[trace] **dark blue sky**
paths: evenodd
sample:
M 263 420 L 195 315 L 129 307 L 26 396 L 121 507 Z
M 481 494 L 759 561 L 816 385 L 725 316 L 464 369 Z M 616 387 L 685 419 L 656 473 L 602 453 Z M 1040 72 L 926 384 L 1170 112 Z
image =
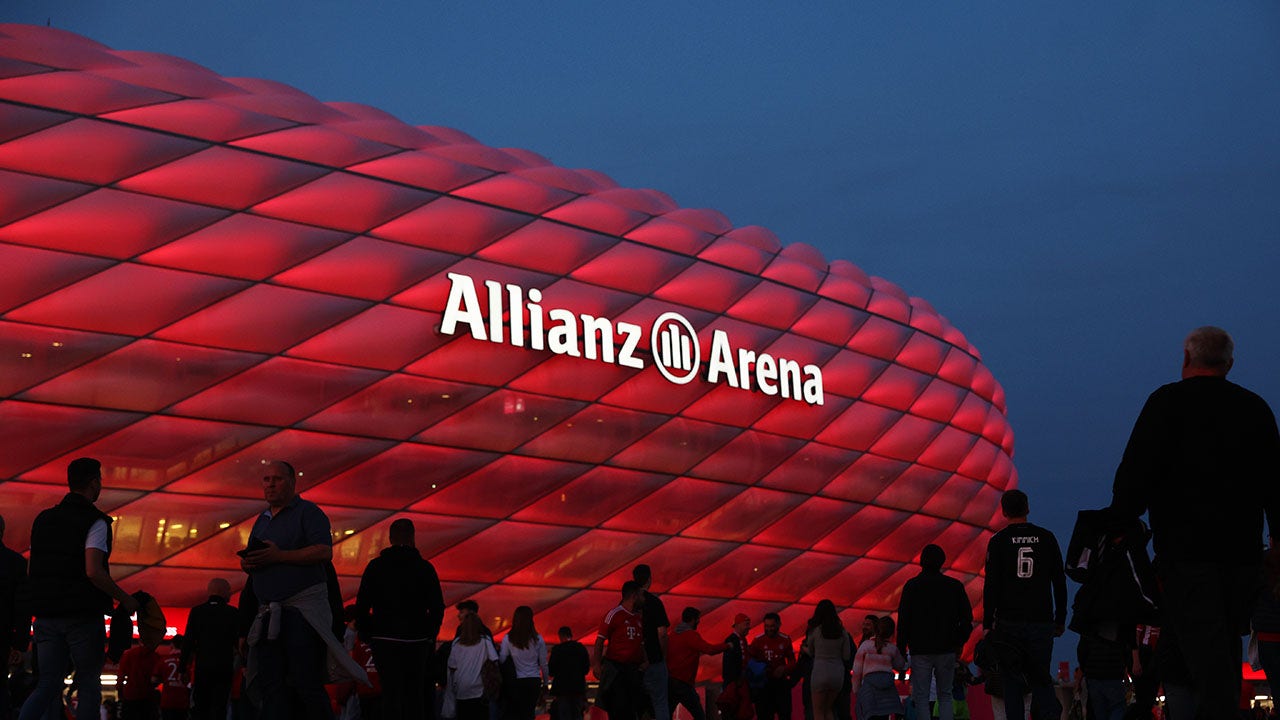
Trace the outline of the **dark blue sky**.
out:
M 805 242 L 929 300 L 974 342 L 1007 392 L 1022 486 L 1032 495 L 1032 517 L 1067 539 L 1076 509 L 1106 504 L 1113 470 L 1145 395 L 1178 375 L 1181 337 L 1194 325 L 1222 324 L 1238 341 L 1234 379 L 1280 405 L 1280 327 L 1275 278 L 1280 272 L 1280 4 L 1275 2 L 871 3 L 513 3 L 491 7 L 473 3 L 222 2 L 193 5 L 169 0 L 110 3 L 9 2 L 5 19 L 55 25 L 121 49 L 153 50 L 189 58 L 222 74 L 284 81 L 322 99 L 365 102 L 413 123 L 454 126 L 493 146 L 529 148 L 564 166 L 598 169 L 627 186 L 661 189 L 683 206 L 720 209 L 738 225 L 763 224 L 786 242 Z

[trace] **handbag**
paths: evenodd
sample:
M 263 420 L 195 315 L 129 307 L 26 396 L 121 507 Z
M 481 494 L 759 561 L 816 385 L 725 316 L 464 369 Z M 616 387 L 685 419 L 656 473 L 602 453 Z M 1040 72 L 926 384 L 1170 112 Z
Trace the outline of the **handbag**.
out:
M 484 697 L 491 699 L 498 698 L 502 687 L 502 672 L 498 662 L 490 659 L 486 659 L 481 668 L 481 679 L 484 690 Z

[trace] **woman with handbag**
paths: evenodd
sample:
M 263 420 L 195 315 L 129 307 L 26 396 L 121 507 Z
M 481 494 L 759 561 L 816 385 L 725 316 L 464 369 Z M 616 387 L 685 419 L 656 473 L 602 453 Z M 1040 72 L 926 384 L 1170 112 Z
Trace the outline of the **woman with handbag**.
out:
M 502 713 L 503 720 L 533 720 L 548 673 L 547 667 L 548 655 L 544 639 L 536 632 L 532 609 L 528 606 L 518 606 L 513 613 L 511 629 L 502 640 L 499 656 L 501 664 L 511 660 L 514 666 L 514 682 L 509 684 L 504 681 Z
M 452 693 L 455 705 L 454 717 L 458 720 L 487 720 L 489 712 L 484 676 L 496 672 L 498 656 L 491 641 L 481 633 L 481 623 L 476 615 L 468 615 L 463 618 L 451 648 L 448 664 L 449 669 L 447 694 Z M 450 717 L 445 711 L 442 716 Z

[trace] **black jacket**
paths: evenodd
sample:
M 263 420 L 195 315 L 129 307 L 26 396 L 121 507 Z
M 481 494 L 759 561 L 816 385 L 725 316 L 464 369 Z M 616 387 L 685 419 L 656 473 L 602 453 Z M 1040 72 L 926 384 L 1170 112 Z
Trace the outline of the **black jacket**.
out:
M 368 564 L 363 575 L 356 599 L 356 628 L 362 638 L 384 637 L 405 640 L 433 640 L 437 637 L 442 621 L 445 607 L 439 578 L 432 564 L 423 558 L 415 547 L 393 545 L 385 549 Z
M 956 652 L 967 640 L 973 628 L 973 613 L 970 601 L 962 583 L 943 574 L 938 570 L 924 570 L 904 584 L 898 609 L 898 624 L 897 635 L 899 648 L 905 654 L 909 652 L 926 655 Z
M 13 648 L 22 650 L 26 649 L 30 628 L 30 616 L 24 603 L 18 603 L 19 590 L 25 583 L 27 572 L 27 561 L 22 555 L 0 543 L 0 649 Z
M 233 671 L 233 662 L 238 634 L 238 612 L 236 607 L 229 604 L 226 599 L 212 595 L 207 602 L 193 608 L 189 614 L 181 656 L 181 667 L 188 670 L 194 657 L 196 676 L 201 677 L 216 673 L 230 676 Z
M 1162 387 L 1151 394 L 1136 422 L 1114 479 L 1112 507 L 1123 517 L 1134 518 L 1148 510 L 1156 558 L 1171 560 L 1209 561 L 1222 564 L 1249 565 L 1262 563 L 1264 514 L 1273 535 L 1280 535 L 1280 439 L 1274 414 L 1261 397 L 1221 377 L 1195 376 Z
M 590 659 L 586 648 L 579 642 L 571 640 L 556 645 L 551 649 L 548 662 L 548 671 L 552 678 L 550 694 L 554 696 L 581 696 L 586 694 L 586 684 L 585 677 L 590 668 Z
M 745 668 L 745 659 L 746 641 L 735 632 L 730 634 L 724 641 L 730 645 L 722 657 L 722 679 L 725 684 L 731 683 L 742 676 Z

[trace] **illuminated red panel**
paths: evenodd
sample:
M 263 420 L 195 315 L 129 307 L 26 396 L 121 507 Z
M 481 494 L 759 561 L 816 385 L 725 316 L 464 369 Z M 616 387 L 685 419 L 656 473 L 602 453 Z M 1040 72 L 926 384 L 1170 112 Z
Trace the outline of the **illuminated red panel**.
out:
M 282 456 L 300 467 L 299 485 L 332 516 L 340 588 L 349 598 L 366 563 L 386 546 L 386 527 L 401 508 L 432 508 L 441 514 L 417 515 L 420 548 L 443 569 L 449 602 L 477 596 L 491 625 L 502 632 L 515 604 L 533 605 L 544 628 L 570 623 L 584 636 L 612 604 L 633 562 L 648 562 L 671 610 L 690 604 L 707 610 L 707 623 L 725 627 L 735 612 L 779 611 L 798 639 L 817 599 L 833 597 L 847 619 L 891 610 L 924 542 L 943 544 L 962 583 L 975 590 L 1000 491 L 1016 482 L 1004 394 L 970 343 L 926 301 L 803 244 L 785 244 L 765 228 L 737 227 L 716 211 L 681 209 L 663 192 L 622 188 L 598 171 L 559 169 L 533 151 L 489 148 L 457 129 L 408 126 L 383 111 L 351 103 L 321 103 L 292 87 L 266 80 L 221 77 L 192 63 L 146 52 L 120 52 L 61 31 L 3 24 L 0 31 L 0 210 L 0 340 L 13 351 L 0 359 L 0 421 L 16 429 L 0 467 L 4 495 L 45 503 L 24 488 L 45 488 L 52 503 L 66 459 L 89 452 L 108 461 L 108 483 L 143 489 L 108 492 L 131 547 L 115 566 L 127 584 L 164 585 L 166 601 L 197 602 L 210 575 L 240 576 L 236 556 L 260 507 L 261 463 Z M 439 332 L 451 272 L 544 291 L 544 305 L 640 326 L 639 369 Z M 734 361 L 762 353 L 822 368 L 822 405 L 709 382 L 704 374 L 673 385 L 655 368 L 647 332 L 668 311 L 687 317 L 706 353 L 717 329 L 728 334 Z M 139 310 L 123 321 L 101 320 L 115 293 Z M 62 178 L 118 183 L 105 190 Z M 230 288 L 203 300 L 201 287 Z
M 274 282 L 301 288 L 331 292 L 372 300 L 383 300 L 403 289 L 432 275 L 456 261 L 456 256 L 363 237 L 358 237 L 317 257 L 292 268 L 273 278 Z
M 202 149 L 204 144 L 167 135 L 86 119 L 74 119 L 68 122 L 8 142 L 0 147 L 0 167 L 21 172 L 36 172 L 51 167 L 62 168 L 61 179 L 104 185 L 155 166 L 172 161 Z
M 817 497 L 811 497 L 756 535 L 756 541 L 766 544 L 801 549 L 808 549 L 818 537 L 820 538 L 848 519 L 851 509 L 848 503 L 833 499 Z
M 553 224 L 545 221 L 536 221 L 513 232 L 482 249 L 476 254 L 481 258 L 495 262 L 513 264 L 522 264 L 533 269 L 554 274 L 567 274 L 601 252 L 614 242 L 604 236 Z
M 141 418 L 140 414 L 6 400 L 0 402 L 0 426 L 5 428 L 6 453 L 0 454 L 0 474 L 9 479 L 28 469 L 119 429 Z
M 174 497 L 167 493 L 160 492 L 150 494 L 117 510 L 119 518 L 113 525 L 112 559 L 117 562 L 130 564 L 153 565 L 212 534 L 218 530 L 221 523 L 251 515 L 262 510 L 262 501 L 245 500 L 235 501 L 226 499 L 195 496 Z
M 741 597 L 750 600 L 787 602 L 794 598 L 796 588 L 810 588 L 819 586 L 841 571 L 853 561 L 845 556 L 820 553 L 807 553 L 791 559 L 777 570 L 743 592 Z
M 174 100 L 176 96 L 84 73 L 70 72 L 54 72 L 0 80 L 0 97 L 8 100 L 80 114 L 90 115 Z
M 384 304 L 379 304 L 291 348 L 287 354 L 309 359 L 388 370 L 397 370 L 438 347 L 449 338 L 435 332 L 440 322 L 440 315 L 415 311 Z
M 286 220 L 323 226 L 357 233 L 364 232 L 435 198 L 434 194 L 379 182 L 348 173 L 335 172 L 252 207 L 254 213 Z
M 586 403 L 504 390 L 498 390 L 445 418 L 418 436 L 419 441 L 446 445 L 467 446 L 503 452 L 511 451 L 538 435 L 545 432 L 584 407 Z
M 733 550 L 736 544 L 679 537 L 673 537 L 651 551 L 636 559 L 636 563 L 648 564 L 653 568 L 660 568 L 653 578 L 651 591 L 662 594 L 669 592 L 673 587 L 696 574 Z M 614 591 L 613 598 L 624 582 L 632 578 L 631 567 L 622 567 L 598 581 L 593 587 Z M 721 592 L 714 592 L 712 597 L 725 597 Z
M 689 258 L 627 243 L 614 246 L 574 271 L 572 277 L 587 282 L 635 293 L 649 293 L 660 287 L 669 279 L 689 266 L 693 261 Z
M 741 490 L 733 485 L 681 477 L 670 481 L 660 489 L 630 506 L 602 525 L 608 528 L 669 535 L 677 534 L 704 515 L 721 506 Z
M 475 535 L 465 542 L 436 555 L 433 562 L 442 580 L 462 579 L 490 583 L 498 581 L 529 563 L 563 545 L 582 533 L 580 529 L 567 527 L 511 522 L 501 522 Z M 478 557 L 486 558 L 484 563 L 476 563 Z
M 670 476 L 638 472 L 605 466 L 597 466 L 563 486 L 558 494 L 552 493 L 514 514 L 513 519 L 540 523 L 593 526 L 598 525 L 638 500 L 652 493 L 670 480 Z
M 108 267 L 111 263 L 104 259 L 11 245 L 0 245 L 0 310 L 6 310 L 27 301 L 33 297 L 39 297 Z
M 36 516 L 43 510 L 60 502 L 67 492 L 64 475 L 60 484 L 37 484 L 13 481 L 4 482 L 5 503 L 4 512 L 6 527 L 4 538 L 6 547 L 29 548 L 31 526 Z M 104 512 L 111 512 L 116 508 L 142 495 L 140 492 L 104 488 L 96 504 Z
M 379 372 L 292 359 L 276 356 L 173 406 L 172 411 L 178 414 L 276 426 L 289 426 L 375 382 L 384 376 Z
M 60 375 L 22 394 L 25 399 L 61 404 L 118 408 L 155 412 L 263 361 L 263 356 L 150 340 L 138 340 L 97 360 Z
M 110 352 L 129 342 L 129 337 L 89 333 L 0 321 L 0 346 L 8 350 L 0 356 L 0 395 L 14 395 L 25 389 Z
M 714 563 L 702 569 L 696 575 L 670 589 L 675 594 L 710 595 L 728 594 L 734 597 L 799 556 L 801 551 L 745 545 L 737 548 Z
M 265 285 L 256 285 L 172 325 L 157 333 L 158 337 L 179 341 L 215 343 L 221 346 L 250 351 L 278 353 L 321 330 L 342 320 L 365 308 L 367 303 L 328 295 Z M 253 324 L 242 322 L 245 317 L 253 317 Z
M 629 563 L 664 540 L 661 536 L 626 533 L 604 530 L 592 530 L 505 578 L 505 582 L 517 585 L 536 586 L 581 587 L 606 574 Z
M 781 462 L 758 483 L 763 486 L 811 495 L 818 492 L 838 473 L 848 467 L 857 456 L 844 450 L 815 443 L 810 443 Z
M 617 455 L 611 462 L 621 466 L 680 475 L 713 452 L 723 446 L 742 431 L 738 429 L 676 417 L 656 429 L 643 439 Z
M 472 472 L 496 459 L 497 454 L 405 443 L 397 445 L 352 468 L 346 470 L 310 490 L 307 497 L 317 502 L 338 503 L 347 501 L 350 497 L 360 496 L 364 505 L 394 510 L 401 508 Z
M 800 450 L 804 443 L 798 439 L 782 437 L 746 429 L 720 449 L 697 465 L 690 473 L 699 477 L 743 484 L 753 484 L 759 481 L 763 476 Z M 798 502 L 801 497 L 797 495 L 793 498 Z
M 653 293 L 655 297 L 680 305 L 696 308 L 715 313 L 722 313 L 735 301 L 753 287 L 757 281 L 747 275 L 728 271 L 700 263 L 691 266 Z
M 555 457 L 593 464 L 603 463 L 620 450 L 639 440 L 661 423 L 661 419 L 646 414 L 593 404 L 558 425 L 547 430 L 521 447 L 520 452 L 545 457 Z
M 343 167 L 393 153 L 396 148 L 322 126 L 311 125 L 286 129 L 254 136 L 233 142 L 233 146 L 335 167 Z
M 441 514 L 503 518 L 587 471 L 585 464 L 562 462 L 508 455 L 430 494 L 426 498 L 412 506 L 413 511 Z M 506 487 L 500 495 L 492 491 L 507 477 L 520 477 L 520 484 Z
M 316 167 L 251 153 L 238 152 L 222 147 L 214 147 L 129 178 L 117 184 L 123 189 L 197 203 L 240 210 L 324 175 L 323 170 Z M 238 182 L 225 184 L 208 183 L 207 178 L 234 174 Z
M 804 498 L 796 494 L 757 488 L 749 488 L 688 527 L 682 534 L 692 537 L 739 542 L 748 542 L 761 529 L 798 505 Z
M 120 264 L 5 314 L 8 319 L 88 330 L 141 336 L 232 293 L 245 286 L 238 281 L 132 264 Z M 96 298 L 111 297 L 110 304 L 94 302 Z
M 155 105 L 145 106 L 103 115 L 104 119 L 170 132 L 178 132 L 213 142 L 223 142 L 290 126 L 290 121 L 252 112 L 217 102 L 197 99 L 189 99 Z
M 0 241 L 90 254 L 118 259 L 126 259 L 211 223 L 227 215 L 225 211 L 104 188 L 76 198 L 0 228 Z
M 197 469 L 259 441 L 272 432 L 267 428 L 158 415 L 153 415 L 22 475 L 24 480 L 54 484 L 66 482 L 66 467 L 74 458 L 84 456 L 95 457 L 103 463 L 104 483 L 112 487 L 154 490 Z
M 379 381 L 327 407 L 300 424 L 304 428 L 344 434 L 365 434 L 405 440 L 491 392 L 489 388 L 396 374 Z
M 140 262 L 255 280 L 261 280 L 349 239 L 350 235 L 314 227 L 238 213 L 148 252 L 139 258 Z
M 544 213 L 544 217 L 578 227 L 614 235 L 624 235 L 627 231 L 648 220 L 650 216 L 589 196 L 577 198 Z
M 274 459 L 289 458 L 298 471 L 298 487 L 300 492 L 389 448 L 393 443 L 383 440 L 291 430 L 281 430 L 260 442 L 188 475 L 165 488 L 173 492 L 234 497 L 262 497 L 260 484 L 262 465 Z
M 92 190 L 92 186 L 0 170 L 0 183 L 6 190 L 0 197 L 0 224 L 5 224 L 55 205 Z
M 0 108 L 0 141 L 6 141 L 32 133 L 71 120 L 73 116 L 61 113 L 9 104 L 2 104 Z M 0 70 L 0 77 L 5 76 Z
M 512 175 L 504 174 L 488 178 L 455 190 L 454 194 L 460 197 L 533 214 L 539 214 L 573 199 L 573 194 L 556 188 L 536 183 Z M 474 158 L 454 157 L 469 162 Z M 484 163 L 470 162 L 484 167 Z M 437 149 L 433 154 L 442 154 Z

